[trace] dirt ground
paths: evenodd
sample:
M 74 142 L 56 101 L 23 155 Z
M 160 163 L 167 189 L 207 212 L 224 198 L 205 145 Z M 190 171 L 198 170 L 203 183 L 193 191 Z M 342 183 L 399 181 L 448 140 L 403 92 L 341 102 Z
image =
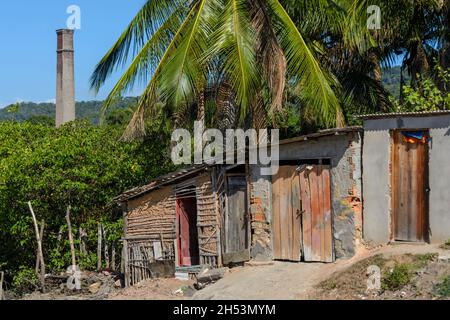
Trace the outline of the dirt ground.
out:
M 322 293 L 318 293 L 317 286 L 337 273 L 344 271 L 360 261 L 381 254 L 387 257 L 408 254 L 417 255 L 430 253 L 445 254 L 450 252 L 442 250 L 438 245 L 412 244 L 403 244 L 380 247 L 370 250 L 362 249 L 356 256 L 349 260 L 341 260 L 331 264 L 309 263 L 290 263 L 276 262 L 270 266 L 240 268 L 233 270 L 222 280 L 196 293 L 193 299 L 206 300 L 239 300 L 243 299 L 256 300 L 273 299 L 277 300 L 306 299 L 339 299 L 339 291 L 336 291 L 334 296 L 325 297 Z M 367 278 L 363 278 L 363 284 L 366 285 Z M 355 300 L 359 297 L 351 297 Z
M 89 295 L 66 295 L 55 293 L 40 294 L 36 293 L 25 297 L 28 300 L 93 300 L 97 299 L 120 300 L 182 300 L 186 299 L 203 300 L 264 300 L 273 299 L 277 300 L 340 299 L 435 299 L 430 293 L 437 280 L 450 274 L 450 262 L 438 261 L 437 256 L 450 256 L 450 250 L 441 249 L 439 245 L 413 244 L 398 244 L 369 249 L 363 248 L 350 260 L 340 260 L 332 264 L 275 262 L 265 265 L 238 267 L 229 270 L 221 280 L 199 291 L 193 290 L 193 281 L 182 281 L 174 279 L 158 279 L 145 281 L 130 288 L 120 289 L 105 286 L 104 294 Z M 417 266 L 411 284 L 397 291 L 366 294 L 367 282 L 367 276 L 366 272 L 368 265 L 377 264 L 383 265 L 384 270 L 388 270 L 398 263 L 408 263 Z M 425 263 L 421 265 L 423 257 L 427 257 Z
M 195 281 L 182 281 L 175 279 L 159 279 L 157 280 L 148 280 L 140 283 L 130 288 L 123 289 L 114 293 L 108 297 L 109 300 L 180 300 L 189 299 L 189 291 L 195 293 L 189 288 L 193 283 Z

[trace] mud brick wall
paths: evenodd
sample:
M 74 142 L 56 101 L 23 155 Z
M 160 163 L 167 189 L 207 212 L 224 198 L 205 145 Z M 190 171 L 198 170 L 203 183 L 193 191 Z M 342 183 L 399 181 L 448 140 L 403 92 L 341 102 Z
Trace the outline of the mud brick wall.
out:
M 250 165 L 249 171 L 250 177 L 250 211 L 252 235 L 251 252 L 252 259 L 259 261 L 267 261 L 272 260 L 272 249 L 271 226 L 271 191 L 271 176 L 261 176 L 261 168 L 257 165 Z
M 176 207 L 172 187 L 166 186 L 141 197 L 128 202 L 128 213 L 126 219 L 126 237 L 147 237 L 152 240 L 160 241 L 162 236 L 164 242 L 168 245 L 171 245 L 176 237 L 175 223 L 176 215 Z

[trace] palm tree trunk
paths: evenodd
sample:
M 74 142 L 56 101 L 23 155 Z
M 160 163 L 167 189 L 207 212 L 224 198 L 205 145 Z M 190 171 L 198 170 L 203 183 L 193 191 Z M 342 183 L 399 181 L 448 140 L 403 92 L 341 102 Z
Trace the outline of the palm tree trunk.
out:
M 203 122 L 202 123 L 204 128 L 205 126 L 205 117 L 206 113 L 205 108 L 205 90 L 203 89 L 199 92 L 198 96 L 197 117 L 197 121 Z
M 430 67 L 426 53 L 422 43 L 418 42 L 413 50 L 411 54 L 412 58 L 410 63 L 411 83 L 413 87 L 416 87 L 419 79 L 419 76 L 427 73 L 430 71 Z
M 376 81 L 379 88 L 382 88 L 382 70 L 379 57 L 378 56 L 376 52 L 373 51 L 369 53 L 369 61 L 371 62 L 373 69 L 373 77 L 375 81 Z M 385 111 L 380 101 L 378 101 L 377 104 L 377 112 Z

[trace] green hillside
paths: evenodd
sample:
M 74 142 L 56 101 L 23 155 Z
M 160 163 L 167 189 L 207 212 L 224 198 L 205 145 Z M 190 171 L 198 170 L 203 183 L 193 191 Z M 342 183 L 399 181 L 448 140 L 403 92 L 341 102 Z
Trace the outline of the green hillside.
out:
M 52 122 L 55 117 L 55 104 L 51 103 L 40 103 L 24 102 L 17 105 L 12 105 L 2 109 L 0 109 L 0 121 L 11 120 L 22 122 L 26 120 L 44 122 L 48 121 Z M 97 124 L 99 121 L 100 112 L 103 105 L 103 101 L 84 101 L 76 103 L 76 115 L 77 119 L 89 119 L 93 124 Z M 133 97 L 120 99 L 111 109 L 111 113 L 115 110 L 124 110 L 132 108 L 137 104 L 137 98 Z
M 394 97 L 398 99 L 400 95 L 401 72 L 401 68 L 402 67 L 398 66 L 395 67 L 383 69 L 383 84 L 387 91 L 391 93 Z M 403 72 L 404 80 L 404 81 L 407 86 L 410 82 L 411 77 L 410 77 L 406 71 Z

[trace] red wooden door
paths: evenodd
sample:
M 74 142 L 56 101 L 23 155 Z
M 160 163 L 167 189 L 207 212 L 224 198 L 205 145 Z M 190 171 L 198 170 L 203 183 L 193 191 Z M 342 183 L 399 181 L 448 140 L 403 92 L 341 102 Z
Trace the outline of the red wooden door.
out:
M 427 237 L 427 212 L 426 208 L 428 183 L 427 174 L 428 165 L 427 161 L 428 157 L 428 144 L 424 141 L 416 141 L 408 142 L 402 131 L 395 131 L 393 134 L 394 141 L 393 152 L 392 186 L 393 196 L 392 200 L 393 214 L 394 240 L 405 241 L 424 241 Z M 425 141 L 429 134 L 425 133 Z
M 197 218 L 197 213 L 196 198 L 188 198 L 186 199 L 177 200 L 177 207 L 179 227 L 178 233 L 179 255 L 179 262 L 180 266 L 191 266 L 199 264 L 199 246 L 198 241 Z
M 302 167 L 299 173 L 301 196 L 302 220 L 302 232 L 304 256 L 305 261 L 312 262 L 333 262 L 334 258 L 333 251 L 332 228 L 331 191 L 330 170 L 330 166 L 318 165 L 310 165 Z

